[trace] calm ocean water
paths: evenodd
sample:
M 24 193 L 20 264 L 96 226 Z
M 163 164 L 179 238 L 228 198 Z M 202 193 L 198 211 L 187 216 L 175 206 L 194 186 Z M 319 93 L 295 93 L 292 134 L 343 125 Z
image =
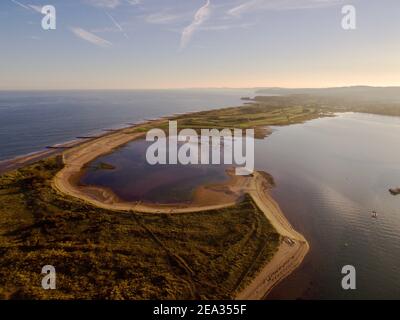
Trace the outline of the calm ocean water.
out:
M 138 121 L 148 118 L 170 115 L 174 113 L 241 105 L 240 97 L 254 94 L 245 90 L 157 90 L 135 91 L 89 91 L 59 92 L 0 92 L 0 161 L 40 150 L 47 146 L 75 139 L 76 136 L 99 133 L 102 129 L 118 127 L 126 123 Z

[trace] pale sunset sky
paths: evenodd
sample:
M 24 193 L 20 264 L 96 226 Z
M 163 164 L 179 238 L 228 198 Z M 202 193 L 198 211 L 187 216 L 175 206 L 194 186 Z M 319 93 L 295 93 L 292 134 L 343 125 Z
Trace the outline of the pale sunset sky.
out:
M 234 88 L 253 87 L 318 87 L 360 85 L 395 86 L 400 84 L 400 0 L 68 0 L 0 0 L 0 90 L 113 89 L 146 89 L 230 87 Z M 43 30 L 41 26 L 42 15 L 39 8 L 50 3 L 56 8 L 57 30 Z M 344 30 L 341 25 L 343 5 L 352 5 L 356 8 L 357 30 Z

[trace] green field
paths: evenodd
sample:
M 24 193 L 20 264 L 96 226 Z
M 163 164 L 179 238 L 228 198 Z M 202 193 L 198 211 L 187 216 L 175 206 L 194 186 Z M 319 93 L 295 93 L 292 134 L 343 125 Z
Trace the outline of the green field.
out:
M 302 103 L 294 103 L 290 97 L 269 97 L 269 100 L 255 101 L 239 107 L 233 107 L 193 113 L 189 115 L 184 115 L 170 118 L 170 120 L 177 120 L 179 130 L 187 128 L 193 129 L 198 131 L 201 129 L 255 129 L 256 138 L 266 138 L 265 127 L 274 125 L 281 126 L 305 122 L 306 121 L 330 115 L 332 111 L 336 111 L 336 108 L 329 108 L 320 106 L 307 100 Z M 150 125 L 144 125 L 139 128 L 135 128 L 127 132 L 146 132 L 153 127 Z M 156 126 L 163 129 L 168 133 L 168 120 Z

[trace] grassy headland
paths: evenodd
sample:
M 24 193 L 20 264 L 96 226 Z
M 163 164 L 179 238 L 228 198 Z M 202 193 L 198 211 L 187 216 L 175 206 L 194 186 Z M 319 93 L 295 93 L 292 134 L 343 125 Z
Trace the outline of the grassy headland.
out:
M 264 138 L 266 135 L 266 127 L 274 125 L 279 126 L 301 123 L 310 120 L 329 115 L 333 112 L 340 110 L 334 107 L 328 108 L 307 100 L 303 101 L 297 101 L 291 97 L 286 96 L 284 97 L 259 97 L 244 105 L 239 107 L 232 107 L 207 111 L 191 113 L 190 115 L 180 115 L 175 117 L 171 117 L 170 120 L 177 120 L 179 129 L 189 128 L 197 130 L 204 129 L 222 129 L 226 128 L 231 129 L 247 129 L 251 128 L 255 129 L 256 138 Z M 146 132 L 153 127 L 150 123 L 131 130 L 134 132 Z M 157 126 L 158 128 L 168 130 L 168 122 L 167 120 Z

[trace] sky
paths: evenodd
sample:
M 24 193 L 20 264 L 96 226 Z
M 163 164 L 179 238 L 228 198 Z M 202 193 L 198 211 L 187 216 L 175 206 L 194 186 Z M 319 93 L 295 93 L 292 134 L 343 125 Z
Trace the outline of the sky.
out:
M 68 0 L 0 0 L 0 90 L 142 89 L 197 88 L 309 87 L 321 87 L 359 85 L 394 86 L 400 84 L 400 0 Z M 40 9 L 45 5 L 53 5 L 56 10 L 56 30 L 46 30 L 42 28 L 43 15 Z M 343 5 L 353 5 L 356 10 L 356 30 L 346 30 L 342 29 Z

